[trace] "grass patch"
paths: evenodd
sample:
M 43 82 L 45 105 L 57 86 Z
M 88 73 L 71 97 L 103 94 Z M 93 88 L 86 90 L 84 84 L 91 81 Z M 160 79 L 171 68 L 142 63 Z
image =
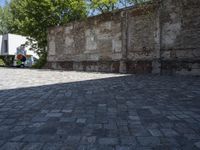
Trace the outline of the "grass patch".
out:
M 6 65 L 3 59 L 0 58 L 0 66 L 6 66 Z

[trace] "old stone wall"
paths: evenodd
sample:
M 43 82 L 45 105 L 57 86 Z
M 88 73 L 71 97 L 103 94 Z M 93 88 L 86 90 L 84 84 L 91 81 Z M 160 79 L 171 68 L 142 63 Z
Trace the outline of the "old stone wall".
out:
M 200 75 L 200 0 L 168 0 L 162 2 L 160 11 L 161 37 L 161 72 L 164 74 L 170 74 L 174 73 L 183 74 L 196 74 Z
M 145 7 L 137 7 L 88 18 L 84 21 L 70 23 L 66 26 L 50 28 L 48 32 L 48 62 L 46 67 L 56 69 L 61 69 L 85 71 L 119 72 L 126 73 L 152 73 L 173 74 L 177 73 L 182 74 L 200 74 L 200 15 L 199 2 L 196 0 L 165 0 L 158 4 L 150 4 L 144 8 Z
M 81 70 L 92 71 L 119 72 L 119 66 L 118 61 L 123 57 L 121 52 L 122 48 L 122 33 L 121 21 L 120 13 L 115 14 L 110 14 L 89 18 L 85 21 L 81 22 L 77 22 L 69 24 L 65 27 L 61 27 L 50 29 L 49 34 L 49 49 L 48 62 L 53 62 L 51 67 L 56 68 L 65 68 L 71 70 Z

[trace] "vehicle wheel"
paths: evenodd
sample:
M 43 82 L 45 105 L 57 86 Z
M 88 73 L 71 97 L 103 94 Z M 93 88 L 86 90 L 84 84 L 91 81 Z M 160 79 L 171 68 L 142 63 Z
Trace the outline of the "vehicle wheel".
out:
M 21 64 L 20 67 L 23 68 L 26 66 L 23 64 Z

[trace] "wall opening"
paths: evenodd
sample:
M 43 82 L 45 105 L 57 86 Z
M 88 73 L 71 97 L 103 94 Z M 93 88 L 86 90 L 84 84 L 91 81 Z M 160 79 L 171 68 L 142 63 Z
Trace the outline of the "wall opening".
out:
M 4 40 L 4 52 L 7 53 L 8 53 L 8 40 Z

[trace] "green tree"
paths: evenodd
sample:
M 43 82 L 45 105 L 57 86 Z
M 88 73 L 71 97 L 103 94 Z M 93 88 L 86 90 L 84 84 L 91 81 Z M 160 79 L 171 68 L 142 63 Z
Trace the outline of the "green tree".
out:
M 12 29 L 13 27 L 15 33 L 30 37 L 28 43 L 32 46 L 32 50 L 36 51 L 40 57 L 42 57 L 46 56 L 47 36 L 47 30 L 49 27 L 56 26 L 60 26 L 65 24 L 71 21 L 78 20 L 82 18 L 86 17 L 87 13 L 86 10 L 86 6 L 84 0 L 12 0 L 10 3 L 10 8 L 12 15 L 13 13 L 13 18 Z
M 87 0 L 89 7 L 90 10 L 96 12 L 94 11 L 99 11 L 101 13 L 109 12 L 110 11 L 114 11 L 112 10 L 116 9 L 118 0 Z
M 5 3 L 7 4 L 3 7 L 0 6 L 0 34 L 6 34 L 10 32 L 12 32 L 12 30 L 11 26 L 13 17 L 11 11 L 10 13 L 10 9 L 8 3 Z
M 134 5 L 138 5 L 143 4 L 146 2 L 152 1 L 154 0 L 86 0 L 89 7 L 89 12 L 93 11 L 92 12 L 92 15 L 102 13 L 110 12 L 115 10 L 118 9 Z

